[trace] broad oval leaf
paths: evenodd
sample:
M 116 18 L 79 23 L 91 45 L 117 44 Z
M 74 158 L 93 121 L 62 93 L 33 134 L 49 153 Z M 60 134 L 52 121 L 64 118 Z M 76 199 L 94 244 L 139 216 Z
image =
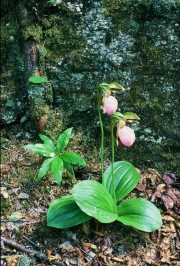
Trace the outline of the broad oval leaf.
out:
M 147 232 L 151 232 L 161 227 L 162 225 L 162 218 L 160 213 L 156 206 L 150 202 L 146 200 L 139 198 L 133 198 L 135 199 L 130 199 L 126 200 L 118 206 L 118 216 L 117 220 L 124 224 L 128 226 L 132 226 L 140 230 Z
M 40 76 L 33 76 L 29 78 L 29 81 L 33 83 L 43 83 L 48 82 L 48 80 Z
M 54 151 L 54 153 L 56 149 L 55 145 L 52 140 L 48 137 L 44 135 L 40 134 L 39 135 L 39 136 L 44 143 L 45 144 L 51 147 Z
M 86 163 L 82 158 L 82 157 L 77 155 L 76 153 L 72 152 L 66 152 L 61 155 L 60 156 L 62 160 L 68 163 L 80 165 L 84 166 L 88 165 Z
M 113 164 L 114 176 L 115 188 L 116 198 L 117 202 L 122 199 L 126 196 L 132 191 L 139 181 L 140 180 L 140 176 L 139 174 L 131 163 L 124 161 L 118 161 Z M 113 195 L 112 176 L 112 165 L 111 165 L 105 170 L 104 175 L 104 185 L 111 195 Z
M 73 127 L 71 128 L 70 128 L 64 131 L 59 137 L 57 141 L 57 148 L 59 153 L 66 147 L 69 141 Z
M 73 195 L 76 202 L 82 211 L 86 213 L 86 214 L 95 218 L 100 222 L 103 223 L 108 223 L 112 222 L 116 220 L 118 216 L 117 217 L 116 205 L 112 197 L 103 185 L 96 181 L 92 180 L 85 180 L 75 185 L 73 189 L 69 192 Z
M 53 158 L 51 165 L 51 170 L 55 179 L 56 179 L 58 186 L 60 186 L 62 179 L 63 166 L 63 162 L 61 158 L 59 156 L 55 156 L 57 157 Z
M 37 180 L 39 180 L 47 174 L 51 169 L 51 165 L 53 158 L 49 158 L 45 160 L 41 166 L 41 168 L 39 170 Z
M 73 197 L 74 196 L 66 196 L 59 199 L 56 199 L 50 206 L 47 213 L 47 225 L 52 227 L 59 228 L 68 228 L 85 222 L 91 219 L 92 218 L 82 211 L 76 203 Z
M 35 153 L 36 154 L 42 155 L 46 157 L 51 157 L 52 155 L 53 153 L 54 155 L 54 149 L 48 145 L 44 144 L 29 144 L 21 147 L 29 150 Z

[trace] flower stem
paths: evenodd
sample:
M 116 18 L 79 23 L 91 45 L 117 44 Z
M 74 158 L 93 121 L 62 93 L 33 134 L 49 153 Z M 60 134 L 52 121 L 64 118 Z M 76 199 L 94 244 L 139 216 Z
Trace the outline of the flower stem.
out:
M 98 100 L 98 113 L 100 126 L 101 132 L 101 145 L 100 152 L 101 168 L 102 184 L 104 184 L 104 176 L 103 163 L 104 147 L 104 132 L 102 120 L 101 115 L 100 108 L 100 104 Z
M 114 130 L 111 130 L 111 137 L 112 151 L 112 157 L 111 162 L 112 160 L 111 164 L 112 166 L 111 168 L 112 182 L 113 198 L 116 204 L 116 197 L 115 188 L 114 173 Z

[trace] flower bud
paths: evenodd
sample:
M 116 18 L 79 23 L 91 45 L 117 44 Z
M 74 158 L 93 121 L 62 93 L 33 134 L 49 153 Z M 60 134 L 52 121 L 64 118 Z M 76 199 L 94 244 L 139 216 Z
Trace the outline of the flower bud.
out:
M 103 102 L 104 111 L 108 114 L 111 115 L 115 113 L 117 109 L 118 105 L 117 99 L 116 98 L 112 96 L 107 96 L 109 97 L 104 96 L 103 99 L 102 103 Z
M 128 147 L 133 145 L 133 144 L 135 140 L 135 136 L 134 132 L 130 127 L 126 126 L 122 127 L 124 128 L 118 128 L 117 130 L 117 134 L 119 138 L 123 145 Z

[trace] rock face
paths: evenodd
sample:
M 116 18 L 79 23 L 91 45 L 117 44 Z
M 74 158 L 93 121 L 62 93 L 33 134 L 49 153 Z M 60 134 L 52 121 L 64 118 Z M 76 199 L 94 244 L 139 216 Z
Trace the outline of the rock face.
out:
M 3 19 L 1 44 L 3 53 L 2 76 L 2 108 L 1 121 L 2 125 L 10 124 L 19 118 L 25 128 L 27 119 L 31 118 L 32 124 L 38 124 L 37 131 L 41 131 L 55 139 L 65 128 L 74 126 L 74 137 L 71 143 L 79 148 L 89 160 L 98 160 L 100 133 L 98 121 L 96 97 L 96 86 L 103 81 L 109 83 L 115 81 L 121 84 L 127 90 L 119 92 L 114 95 L 119 103 L 119 111 L 123 113 L 129 111 L 135 112 L 141 119 L 139 123 L 133 125 L 136 135 L 135 143 L 132 148 L 120 147 L 116 148 L 116 160 L 127 160 L 133 163 L 136 167 L 155 168 L 161 171 L 180 171 L 180 116 L 180 95 L 179 91 L 180 85 L 180 18 L 178 1 L 136 1 L 136 5 L 130 1 L 112 1 L 103 1 L 65 1 L 52 4 L 48 1 L 40 4 L 24 1 L 24 6 L 16 5 L 25 12 L 19 15 L 20 19 L 19 26 L 10 22 L 14 19 L 5 0 L 2 6 L 7 14 Z M 50 81 L 48 84 L 31 84 L 27 82 L 29 75 L 34 73 L 27 73 L 27 55 L 23 49 L 22 43 L 27 43 L 27 41 L 35 41 L 37 49 L 36 71 Z M 108 129 L 109 119 L 108 115 L 103 115 L 106 137 L 110 139 Z M 109 149 L 109 139 L 106 145 L 107 154 Z M 17 3 L 10 2 L 11 8 Z M 19 14 L 17 8 L 15 14 Z

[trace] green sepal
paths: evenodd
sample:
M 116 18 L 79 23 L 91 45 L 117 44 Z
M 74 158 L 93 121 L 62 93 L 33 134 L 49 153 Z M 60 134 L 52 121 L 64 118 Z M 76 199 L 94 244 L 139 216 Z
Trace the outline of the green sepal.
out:
M 126 200 L 119 205 L 117 209 L 118 213 L 118 217 L 117 220 L 127 226 L 132 226 L 137 229 L 140 230 L 147 232 L 151 232 L 161 227 L 162 225 L 162 218 L 160 213 L 156 206 L 149 201 L 146 200 L 141 198 L 132 198 L 134 199 L 130 199 Z
M 109 130 L 112 132 L 117 123 L 122 119 L 118 114 L 120 114 L 118 112 L 116 113 L 112 115 L 111 115 L 110 119 L 110 123 Z
M 119 84 L 115 82 L 108 84 L 107 89 L 118 89 L 125 90 L 122 85 Z
M 115 112 L 115 113 L 111 115 L 110 119 L 117 119 L 120 118 L 118 119 L 123 118 L 123 114 L 119 112 Z
M 107 90 L 107 88 L 108 84 L 106 83 L 102 83 L 98 85 L 98 90 L 102 92 Z
M 47 214 L 47 225 L 52 227 L 59 228 L 68 228 L 85 222 L 91 219 L 92 218 L 82 211 L 76 203 L 73 197 L 74 196 L 65 196 L 52 202 L 52 203 L 49 208 Z
M 131 112 L 127 112 L 123 114 L 123 118 L 129 120 L 140 120 L 140 119 L 135 113 Z

